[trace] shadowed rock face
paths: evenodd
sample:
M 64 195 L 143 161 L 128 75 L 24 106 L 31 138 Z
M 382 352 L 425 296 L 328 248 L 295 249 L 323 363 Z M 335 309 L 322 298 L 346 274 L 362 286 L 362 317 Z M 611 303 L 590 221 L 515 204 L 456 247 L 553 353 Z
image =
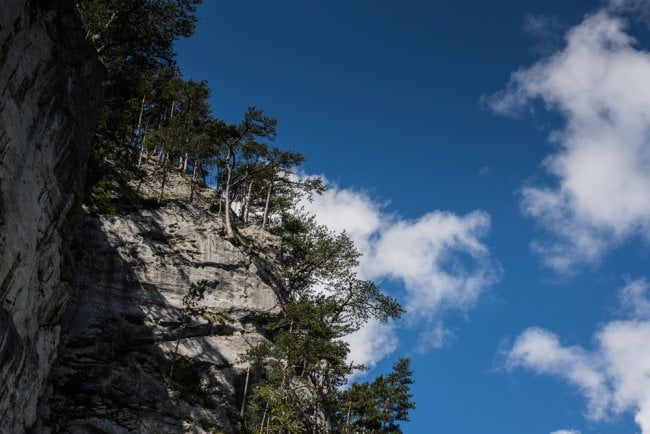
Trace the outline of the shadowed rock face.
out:
M 259 319 L 280 313 L 281 285 L 272 265 L 274 259 L 262 252 L 266 248 L 271 253 L 275 238 L 252 228 L 242 230 L 258 247 L 254 254 L 223 239 L 221 219 L 205 207 L 173 199 L 163 206 L 122 212 L 113 216 L 81 215 L 76 255 L 77 267 L 76 289 L 67 318 L 61 350 L 50 377 L 51 386 L 41 408 L 42 417 L 36 432 L 182 433 L 236 432 L 247 364 L 239 357 L 253 344 L 265 339 Z M 203 314 L 186 315 L 183 300 L 192 283 L 205 281 L 205 293 L 200 302 Z M 181 177 L 170 176 L 171 186 Z M 210 194 L 204 190 L 198 196 Z
M 163 433 L 236 431 L 247 365 L 239 357 L 253 344 L 265 338 L 260 319 L 279 314 L 283 285 L 273 265 L 274 238 L 254 229 L 241 229 L 252 249 L 238 247 L 221 238 L 222 226 L 219 217 L 210 211 L 210 191 L 198 191 L 194 206 L 182 200 L 169 200 L 163 206 L 121 207 L 119 215 L 98 217 L 80 208 L 89 138 L 101 108 L 101 73 L 92 50 L 87 46 L 70 2 L 60 0 L 3 0 L 0 15 L 0 433 L 46 432 Z M 201 315 L 188 315 L 182 300 L 192 283 L 206 281 Z M 167 187 L 170 197 L 188 197 L 188 179 L 172 174 Z M 135 187 L 142 196 L 157 196 L 158 185 L 154 177 Z
M 100 70 L 93 52 L 85 43 L 81 29 L 69 2 L 55 1 L 3 0 L 0 14 L 0 433 L 22 432 L 36 419 L 36 402 L 42 392 L 59 340 L 60 330 L 57 321 L 70 295 L 72 271 L 68 247 L 83 188 L 83 169 L 88 151 L 88 140 L 99 113 L 101 102 Z

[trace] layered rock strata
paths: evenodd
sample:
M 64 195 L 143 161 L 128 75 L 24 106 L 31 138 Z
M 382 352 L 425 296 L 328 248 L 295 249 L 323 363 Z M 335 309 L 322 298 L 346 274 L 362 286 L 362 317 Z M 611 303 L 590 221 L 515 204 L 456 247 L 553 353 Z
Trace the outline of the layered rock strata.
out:
M 69 251 L 83 187 L 83 168 L 89 151 L 88 142 L 101 106 L 100 70 L 91 48 L 87 46 L 70 1 L 4 0 L 0 11 L 0 433 L 20 433 L 33 424 L 36 418 L 37 401 L 42 392 L 59 343 L 60 331 L 58 320 L 71 293 L 74 272 Z

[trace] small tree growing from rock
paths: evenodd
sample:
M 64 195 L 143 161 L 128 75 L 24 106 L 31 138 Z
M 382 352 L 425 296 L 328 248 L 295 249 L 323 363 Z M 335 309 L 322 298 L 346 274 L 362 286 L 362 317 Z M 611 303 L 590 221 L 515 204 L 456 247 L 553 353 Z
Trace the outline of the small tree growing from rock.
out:
M 206 289 L 208 288 L 208 280 L 200 280 L 199 282 L 191 283 L 188 292 L 182 299 L 183 306 L 181 322 L 182 321 L 180 336 L 176 341 L 175 348 L 169 373 L 169 381 L 173 381 L 173 374 L 175 363 L 177 358 L 180 341 L 184 338 L 186 327 L 190 323 L 193 316 L 202 315 L 205 311 L 205 307 L 199 305 L 204 298 Z

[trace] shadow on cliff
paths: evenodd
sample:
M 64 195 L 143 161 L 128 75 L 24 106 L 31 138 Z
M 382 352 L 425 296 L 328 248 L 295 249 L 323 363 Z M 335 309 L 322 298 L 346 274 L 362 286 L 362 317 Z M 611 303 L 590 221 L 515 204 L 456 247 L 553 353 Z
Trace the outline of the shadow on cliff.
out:
M 192 423 L 207 431 L 228 428 L 222 424 L 237 420 L 236 410 L 226 398 L 221 399 L 212 391 L 205 390 L 205 375 L 215 364 L 171 355 L 159 345 L 167 342 L 168 349 L 177 339 L 215 334 L 233 334 L 230 328 L 183 327 L 182 310 L 171 306 L 156 285 L 142 282 L 137 273 L 138 267 L 144 267 L 131 240 L 114 239 L 105 231 L 99 218 L 85 213 L 80 219 L 77 247 L 77 281 L 74 298 L 68 311 L 63 333 L 65 337 L 50 378 L 50 385 L 41 410 L 41 429 L 48 428 L 56 432 L 135 432 L 170 433 L 193 432 Z M 151 234 L 166 234 L 157 222 L 155 217 L 144 220 L 129 219 L 144 236 L 143 241 L 150 250 L 155 251 L 166 241 Z M 195 339 L 187 343 L 199 352 L 209 351 L 200 339 Z M 236 376 L 236 372 L 223 361 L 226 375 Z M 208 349 L 217 358 L 225 360 L 214 347 Z M 175 359 L 172 379 L 170 375 L 172 359 Z M 189 288 L 189 277 L 184 275 Z

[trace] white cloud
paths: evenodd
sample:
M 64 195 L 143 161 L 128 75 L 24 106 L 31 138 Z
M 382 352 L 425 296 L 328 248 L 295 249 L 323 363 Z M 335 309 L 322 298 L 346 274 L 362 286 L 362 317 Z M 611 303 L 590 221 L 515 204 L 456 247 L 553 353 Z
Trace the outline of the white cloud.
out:
M 628 311 L 630 316 L 623 320 L 618 320 L 607 323 L 596 333 L 594 338 L 596 345 L 594 350 L 588 351 L 576 346 L 563 346 L 555 335 L 543 329 L 533 328 L 524 331 L 516 340 L 508 355 L 506 364 L 508 368 L 525 367 L 538 373 L 553 375 L 563 379 L 576 387 L 587 398 L 588 406 L 587 416 L 594 420 L 605 420 L 610 416 L 629 412 L 634 413 L 637 424 L 641 427 L 643 434 L 650 434 L 650 322 L 645 311 Z M 646 280 L 636 280 L 628 283 L 621 291 L 621 297 L 624 308 L 630 300 L 635 299 L 647 307 L 650 302 L 644 295 L 648 286 Z
M 620 299 L 623 310 L 636 319 L 650 319 L 650 300 L 648 300 L 649 284 L 646 279 L 637 279 L 629 282 L 620 292 Z
M 496 112 L 514 114 L 534 107 L 533 102 L 541 101 L 548 110 L 558 112 L 565 120 L 564 127 L 550 136 L 557 145 L 557 150 L 544 161 L 544 169 L 558 182 L 554 187 L 528 186 L 522 190 L 522 208 L 525 213 L 535 218 L 554 235 L 551 241 L 537 240 L 533 246 L 547 265 L 561 272 L 568 272 L 578 265 L 597 263 L 610 248 L 636 235 L 650 241 L 650 201 L 647 194 L 650 189 L 650 53 L 639 48 L 637 43 L 626 31 L 626 21 L 616 13 L 630 8 L 634 1 L 612 0 L 609 7 L 587 16 L 583 22 L 568 31 L 563 48 L 533 65 L 514 72 L 506 89 L 485 99 Z
M 588 413 L 594 420 L 603 418 L 610 403 L 610 395 L 604 376 L 596 366 L 598 361 L 594 356 L 577 347 L 563 347 L 555 335 L 545 330 L 537 328 L 530 328 L 522 333 L 516 340 L 507 358 L 507 367 L 511 369 L 521 366 L 525 366 L 539 373 L 556 375 L 576 386 L 587 396 L 589 404 Z
M 488 248 L 483 244 L 482 239 L 490 225 L 490 220 L 487 214 L 476 211 L 464 216 L 458 216 L 451 213 L 436 211 L 427 214 L 414 221 L 390 219 L 375 238 L 371 239 L 360 268 L 363 275 L 377 279 L 386 277 L 402 281 L 406 289 L 406 307 L 409 312 L 418 316 L 431 317 L 438 313 L 440 308 L 466 309 L 472 307 L 484 289 L 495 281 L 495 271 L 491 263 Z
M 552 434 L 581 434 L 580 431 L 569 429 L 570 430 L 564 429 L 562 430 L 560 430 L 549 433 Z
M 365 326 L 353 334 L 346 336 L 345 340 L 350 346 L 349 359 L 368 368 L 372 367 L 380 360 L 392 353 L 397 348 L 398 342 L 394 325 L 390 323 L 383 324 L 376 320 L 371 319 Z
M 319 223 L 326 226 L 332 230 L 338 232 L 346 231 L 360 251 L 365 253 L 369 249 L 370 239 L 384 226 L 382 210 L 382 205 L 375 202 L 366 193 L 347 189 L 339 189 L 327 182 L 329 188 L 321 195 L 314 195 L 312 202 L 304 200 L 301 204 L 307 212 L 315 215 Z
M 436 211 L 428 213 L 415 220 L 406 220 L 384 210 L 384 204 L 378 203 L 363 192 L 350 189 L 341 189 L 333 185 L 321 196 L 315 196 L 311 202 L 303 202 L 306 211 L 315 215 L 319 223 L 327 225 L 331 230 L 347 232 L 363 254 L 358 271 L 361 278 L 377 280 L 389 279 L 403 283 L 405 304 L 409 326 L 418 327 L 421 334 L 421 343 L 434 347 L 442 346 L 452 334 L 439 323 L 441 311 L 450 309 L 467 310 L 474 305 L 483 291 L 497 280 L 499 271 L 492 259 L 483 239 L 490 226 L 489 216 L 485 213 L 477 211 L 461 216 L 447 212 Z M 384 345 L 387 338 L 383 333 L 372 333 L 365 329 L 354 335 L 352 360 L 371 365 L 393 351 L 394 347 Z M 366 343 L 358 347 L 364 350 L 355 351 L 354 347 L 364 338 Z M 392 336 L 392 325 L 382 330 Z M 369 328 L 376 328 L 377 324 L 370 323 Z
M 432 324 L 428 325 L 426 330 L 422 331 L 420 335 L 420 341 L 416 351 L 421 352 L 426 352 L 433 348 L 441 348 L 448 344 L 451 340 L 455 338 L 455 333 L 451 330 L 447 328 L 439 321 Z

